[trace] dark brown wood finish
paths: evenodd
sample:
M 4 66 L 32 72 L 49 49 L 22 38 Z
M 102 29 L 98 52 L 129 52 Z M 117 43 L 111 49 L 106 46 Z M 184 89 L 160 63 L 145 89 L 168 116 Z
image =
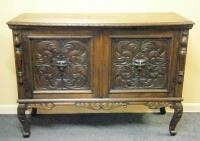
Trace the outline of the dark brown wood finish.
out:
M 17 114 L 20 122 L 21 122 L 23 129 L 22 127 L 22 131 L 23 137 L 29 137 L 30 135 L 30 124 L 25 112 L 26 112 L 27 108 L 27 105 L 25 104 L 19 104 L 17 110 Z
M 8 22 L 9 27 L 13 30 L 13 39 L 15 50 L 16 71 L 18 86 L 19 103 L 18 110 L 18 116 L 23 128 L 23 136 L 27 138 L 30 134 L 30 124 L 26 116 L 25 111 L 32 108 L 33 115 L 37 113 L 37 108 L 47 109 L 51 109 L 58 105 L 71 105 L 88 108 L 94 110 L 110 110 L 119 107 L 124 107 L 141 104 L 153 109 L 160 109 L 161 114 L 165 114 L 165 107 L 170 107 L 174 110 L 174 114 L 170 123 L 169 130 L 171 135 L 175 135 L 175 128 L 182 115 L 183 109 L 181 102 L 185 63 L 189 30 L 193 26 L 192 22 L 174 13 L 152 13 L 148 14 L 23 14 Z

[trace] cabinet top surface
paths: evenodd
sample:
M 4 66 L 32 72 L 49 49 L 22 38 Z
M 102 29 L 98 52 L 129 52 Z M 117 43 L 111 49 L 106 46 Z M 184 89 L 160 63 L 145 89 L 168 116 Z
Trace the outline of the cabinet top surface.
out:
M 87 13 L 83 14 L 77 13 L 68 14 L 42 13 L 25 13 L 16 17 L 8 22 L 9 27 L 10 26 L 42 26 L 158 26 L 189 25 L 193 25 L 193 22 L 175 13 L 114 13 L 110 14 L 106 13 Z

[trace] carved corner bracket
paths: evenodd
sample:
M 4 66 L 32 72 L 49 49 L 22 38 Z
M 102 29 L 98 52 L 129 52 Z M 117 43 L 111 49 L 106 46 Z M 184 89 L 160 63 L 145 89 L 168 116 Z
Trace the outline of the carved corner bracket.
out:
M 32 104 L 28 104 L 28 107 L 29 109 L 36 108 L 40 109 L 49 110 L 53 109 L 56 105 L 53 103 L 36 103 Z
M 119 107 L 123 107 L 126 108 L 128 104 L 128 102 L 76 102 L 74 105 L 79 107 L 83 107 L 94 110 L 111 110 Z

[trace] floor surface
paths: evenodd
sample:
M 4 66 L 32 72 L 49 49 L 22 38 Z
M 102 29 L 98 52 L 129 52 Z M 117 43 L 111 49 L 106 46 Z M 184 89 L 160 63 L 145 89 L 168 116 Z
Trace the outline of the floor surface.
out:
M 23 138 L 21 132 L 21 126 L 18 120 L 16 115 L 0 115 L 0 141 L 200 141 L 200 113 L 184 113 L 182 118 L 177 127 L 177 136 L 170 136 L 168 131 L 168 127 L 172 114 L 168 113 L 164 115 L 153 113 L 133 113 L 131 114 L 95 114 L 57 115 L 39 115 L 32 117 L 31 134 L 30 138 Z

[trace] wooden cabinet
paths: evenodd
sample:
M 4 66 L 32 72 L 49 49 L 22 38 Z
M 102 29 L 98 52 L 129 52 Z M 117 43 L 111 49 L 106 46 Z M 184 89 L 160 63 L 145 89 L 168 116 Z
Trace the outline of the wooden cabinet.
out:
M 174 109 L 174 114 L 170 123 L 169 130 L 171 135 L 176 135 L 175 128 L 182 115 L 183 108 L 181 103 L 182 99 L 182 91 L 187 44 L 189 29 L 193 26 L 192 22 L 174 13 L 153 13 L 151 14 L 23 14 L 8 22 L 9 27 L 13 30 L 13 38 L 14 44 L 19 97 L 18 116 L 23 128 L 23 136 L 27 138 L 30 134 L 30 125 L 25 114 L 26 109 L 32 109 L 35 113 L 37 108 L 51 109 L 58 104 L 71 104 L 75 106 L 81 106 L 95 110 L 108 110 L 122 106 L 141 104 L 153 109 L 160 108 L 161 112 L 165 112 L 164 108 L 169 106 Z

